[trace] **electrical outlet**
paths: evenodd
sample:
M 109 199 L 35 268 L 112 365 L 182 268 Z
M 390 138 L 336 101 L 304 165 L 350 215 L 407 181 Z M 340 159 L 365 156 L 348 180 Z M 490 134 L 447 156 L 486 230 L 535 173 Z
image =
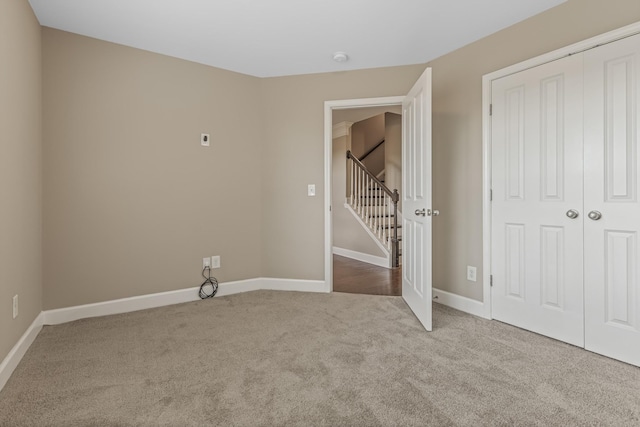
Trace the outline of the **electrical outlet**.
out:
M 205 133 L 201 134 L 201 140 L 200 142 L 202 146 L 209 147 L 210 145 L 210 135 L 208 134 L 203 134 Z
M 13 298 L 13 319 L 17 318 L 18 314 L 18 308 L 19 310 L 18 303 L 18 295 L 15 295 Z
M 477 280 L 477 271 L 476 267 L 472 266 L 467 266 L 467 280 L 470 281 L 476 282 Z
M 211 267 L 211 258 L 209 257 L 204 257 L 202 260 L 202 268 L 204 269 L 208 267 Z
M 220 256 L 212 256 L 211 258 L 212 262 L 211 267 L 214 269 L 220 268 L 221 265 Z

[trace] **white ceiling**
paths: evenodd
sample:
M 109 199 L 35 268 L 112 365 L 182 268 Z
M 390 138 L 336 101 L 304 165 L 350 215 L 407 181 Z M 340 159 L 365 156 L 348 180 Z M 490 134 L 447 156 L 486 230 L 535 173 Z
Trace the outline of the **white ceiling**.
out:
M 259 77 L 282 76 L 424 63 L 559 4 L 567 0 L 164 0 L 29 0 L 41 25 Z M 345 63 L 336 63 L 331 59 L 335 51 L 345 51 L 351 59 Z

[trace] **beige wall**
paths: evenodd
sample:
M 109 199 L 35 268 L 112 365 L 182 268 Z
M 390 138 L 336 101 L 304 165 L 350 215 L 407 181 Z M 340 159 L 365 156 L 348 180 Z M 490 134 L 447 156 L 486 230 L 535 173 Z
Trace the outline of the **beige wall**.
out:
M 397 189 L 400 195 L 402 192 L 402 118 L 401 114 L 389 113 L 385 113 L 385 142 L 384 146 L 385 170 L 385 184 L 392 190 Z M 398 203 L 398 210 L 402 213 L 402 196 Z
M 361 158 L 385 138 L 385 115 L 382 113 L 375 116 L 354 123 L 351 128 L 351 149 L 353 153 L 357 158 Z M 369 172 L 376 176 L 384 169 L 384 147 L 380 148 L 372 152 L 362 161 Z
M 0 362 L 4 358 L 42 310 L 42 242 L 41 238 L 42 204 L 41 153 L 42 149 L 41 90 L 41 52 L 40 27 L 27 1 L 3 0 L 0 4 L 0 214 Z M 16 319 L 12 319 L 12 297 L 19 294 L 19 314 Z
M 265 138 L 268 147 L 264 151 L 263 186 L 263 274 L 268 277 L 324 280 L 324 193 L 323 189 L 324 171 L 323 113 L 324 101 L 329 100 L 405 95 L 424 69 L 423 65 L 344 72 L 263 79 L 262 84 L 264 108 Z M 317 185 L 317 197 L 306 196 L 307 184 Z
M 344 121 L 354 123 L 372 117 L 379 114 L 383 114 L 389 112 L 400 114 L 402 113 L 402 109 L 401 105 L 391 105 L 387 106 L 354 108 L 342 109 L 334 109 L 332 115 L 334 125 Z
M 483 75 L 501 68 L 640 20 L 640 0 L 570 0 L 559 6 L 442 57 L 428 64 L 433 68 L 433 169 L 434 207 L 442 213 L 434 222 L 434 287 L 482 301 L 482 165 L 481 80 Z M 466 281 L 466 265 L 478 266 L 478 282 L 474 283 Z
M 220 254 L 222 268 L 212 273 L 222 282 L 261 277 L 261 193 L 263 141 L 259 79 L 51 29 L 43 28 L 44 104 L 44 244 L 45 256 L 44 309 L 50 309 L 198 286 L 201 282 L 202 257 Z M 200 147 L 200 133 L 211 133 L 211 148 Z

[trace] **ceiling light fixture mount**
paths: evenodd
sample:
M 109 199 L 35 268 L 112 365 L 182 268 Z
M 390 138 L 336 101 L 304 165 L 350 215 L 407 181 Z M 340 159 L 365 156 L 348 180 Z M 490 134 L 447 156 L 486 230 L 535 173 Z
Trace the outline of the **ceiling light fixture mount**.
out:
M 343 63 L 348 61 L 349 60 L 349 56 L 344 52 L 335 52 L 333 56 L 333 60 L 339 63 Z

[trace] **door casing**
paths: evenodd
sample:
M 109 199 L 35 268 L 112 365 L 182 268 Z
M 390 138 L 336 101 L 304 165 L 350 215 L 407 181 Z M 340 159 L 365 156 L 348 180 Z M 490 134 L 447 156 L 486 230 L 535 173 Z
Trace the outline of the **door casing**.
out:
M 333 230 L 331 210 L 332 190 L 332 147 L 333 141 L 332 137 L 333 121 L 332 114 L 333 110 L 391 106 L 401 105 L 406 96 L 399 96 L 325 101 L 324 106 L 324 213 L 324 228 L 325 282 L 326 292 L 333 292 L 333 259 L 332 255 L 333 237 Z

